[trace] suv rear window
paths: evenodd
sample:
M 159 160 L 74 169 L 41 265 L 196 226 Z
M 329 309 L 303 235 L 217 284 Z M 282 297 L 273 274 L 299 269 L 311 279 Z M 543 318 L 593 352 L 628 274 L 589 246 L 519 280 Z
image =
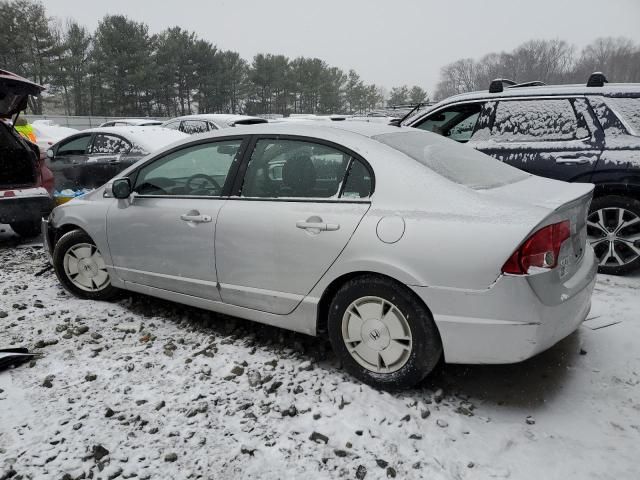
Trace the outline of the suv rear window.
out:
M 620 97 L 608 97 L 605 101 L 623 123 L 630 134 L 636 136 L 640 136 L 640 98 Z
M 578 124 L 574 110 L 569 100 L 565 99 L 536 99 L 530 100 L 499 101 L 493 127 L 491 131 L 491 136 L 493 140 L 507 142 L 532 141 L 549 141 L 570 140 L 578 138 Z
M 475 189 L 486 189 L 516 182 L 527 178 L 529 174 L 501 162 L 476 150 L 434 134 L 417 131 L 392 133 L 375 136 L 373 138 L 407 155 L 435 172 L 451 181 Z

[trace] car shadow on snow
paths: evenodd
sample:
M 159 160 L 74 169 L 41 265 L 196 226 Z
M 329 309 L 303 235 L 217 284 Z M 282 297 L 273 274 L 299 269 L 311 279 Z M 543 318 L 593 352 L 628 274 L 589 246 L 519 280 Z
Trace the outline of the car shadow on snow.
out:
M 572 381 L 573 366 L 581 356 L 581 342 L 579 329 L 549 349 L 521 363 L 502 365 L 440 365 L 434 373 L 424 381 L 425 385 L 435 384 L 456 396 L 467 397 L 475 402 L 485 404 L 509 407 L 526 411 L 544 404 L 548 404 L 557 396 L 562 395 Z
M 546 351 L 521 363 L 506 365 L 448 365 L 441 362 L 434 372 L 413 389 L 407 391 L 390 393 L 399 398 L 413 397 L 420 398 L 442 388 L 445 396 L 453 397 L 457 400 L 468 400 L 476 404 L 492 404 L 528 411 L 532 408 L 551 401 L 560 394 L 571 380 L 571 367 L 580 356 L 580 332 L 577 331 Z M 321 337 L 313 337 L 262 324 L 185 306 L 139 294 L 131 294 L 128 308 L 134 313 L 144 316 L 161 315 L 174 319 L 183 327 L 200 331 L 205 335 L 213 335 L 217 337 L 228 337 L 242 345 L 266 349 L 277 355 L 298 357 L 300 361 L 309 360 L 327 373 L 340 372 L 344 373 L 345 381 L 358 382 L 341 370 L 341 364 L 334 354 L 328 341 Z

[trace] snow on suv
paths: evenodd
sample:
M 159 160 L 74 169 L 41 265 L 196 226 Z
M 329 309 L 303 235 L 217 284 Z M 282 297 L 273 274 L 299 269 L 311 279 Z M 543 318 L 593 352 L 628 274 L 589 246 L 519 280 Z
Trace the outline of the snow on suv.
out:
M 572 182 L 590 182 L 596 185 L 588 219 L 588 236 L 599 260 L 600 273 L 621 274 L 640 268 L 640 84 L 609 84 L 602 73 L 596 72 L 590 76 L 586 85 L 569 85 L 547 86 L 540 82 L 518 84 L 501 78 L 492 82 L 488 91 L 475 92 L 453 96 L 403 121 L 406 125 L 434 132 L 470 146 L 518 168 L 536 175 Z
M 53 205 L 51 194 L 53 187 L 53 175 L 41 159 L 38 147 L 22 137 L 12 126 L 21 111 L 26 110 L 28 95 L 39 95 L 43 87 L 4 70 L 0 70 L 0 223 L 9 224 L 16 233 L 25 237 L 38 235 L 40 228 L 41 217 L 49 212 Z

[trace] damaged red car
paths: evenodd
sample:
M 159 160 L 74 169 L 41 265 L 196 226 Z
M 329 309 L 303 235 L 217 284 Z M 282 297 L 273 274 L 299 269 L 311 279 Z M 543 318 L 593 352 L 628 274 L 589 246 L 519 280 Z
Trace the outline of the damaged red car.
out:
M 48 214 L 53 207 L 53 176 L 41 156 L 38 147 L 20 135 L 13 126 L 21 112 L 27 109 L 28 96 L 38 96 L 45 88 L 24 78 L 0 69 L 0 224 L 9 224 L 18 235 L 25 237 L 35 236 L 39 233 L 41 216 Z

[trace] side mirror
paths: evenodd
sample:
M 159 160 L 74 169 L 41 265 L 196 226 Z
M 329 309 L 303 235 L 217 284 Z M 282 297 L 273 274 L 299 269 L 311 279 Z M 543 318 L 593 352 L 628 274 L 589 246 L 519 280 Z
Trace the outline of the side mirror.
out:
M 54 159 L 54 153 L 53 149 L 48 149 L 46 153 L 47 157 L 52 160 Z
M 126 178 L 121 178 L 115 179 L 112 183 L 112 188 L 111 186 L 112 193 L 114 197 L 120 199 L 124 199 L 129 198 L 132 192 L 131 184 L 130 179 L 125 177 Z

